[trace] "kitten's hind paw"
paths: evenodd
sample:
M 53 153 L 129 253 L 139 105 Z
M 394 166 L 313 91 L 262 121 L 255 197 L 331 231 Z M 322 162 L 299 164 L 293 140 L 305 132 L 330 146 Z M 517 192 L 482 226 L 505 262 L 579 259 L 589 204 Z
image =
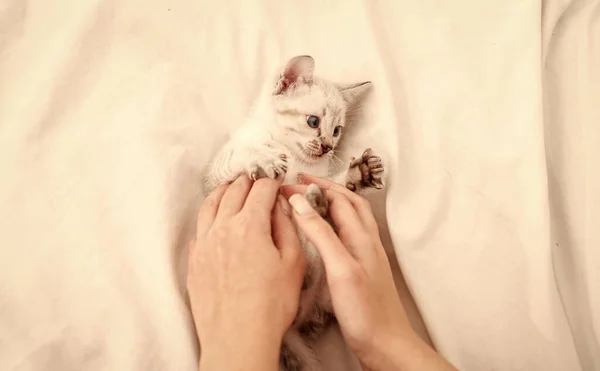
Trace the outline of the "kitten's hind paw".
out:
M 327 216 L 329 206 L 327 198 L 325 193 L 326 191 L 322 189 L 315 184 L 310 184 L 307 189 L 304 195 L 305 198 L 308 202 L 317 212 L 317 213 L 323 217 Z
M 383 178 L 384 169 L 382 161 L 380 157 L 376 155 L 372 149 L 367 148 L 359 158 L 352 158 L 349 167 L 346 182 L 346 187 L 352 191 L 357 191 L 361 189 L 368 188 L 383 189 Z

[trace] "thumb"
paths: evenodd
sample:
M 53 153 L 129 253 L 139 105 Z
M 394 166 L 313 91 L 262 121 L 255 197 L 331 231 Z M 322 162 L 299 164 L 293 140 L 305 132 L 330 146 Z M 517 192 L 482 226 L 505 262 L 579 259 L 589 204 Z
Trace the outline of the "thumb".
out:
M 196 244 L 196 239 L 192 239 L 188 244 L 187 249 L 188 256 L 188 260 L 189 262 L 192 258 L 195 250 Z
M 311 206 L 303 196 L 299 194 L 295 194 L 290 197 L 289 202 L 292 206 L 294 210 L 293 216 L 298 226 L 302 231 L 308 240 L 315 246 L 322 258 L 327 273 L 329 277 L 339 276 L 348 271 L 356 262 L 349 253 L 336 234 L 330 224 L 323 219 Z
M 282 260 L 293 272 L 300 281 L 304 275 L 304 271 L 305 265 L 304 256 L 296 228 L 291 218 L 291 208 L 286 199 L 280 194 L 273 209 L 272 224 L 272 235 L 274 243 L 280 252 Z

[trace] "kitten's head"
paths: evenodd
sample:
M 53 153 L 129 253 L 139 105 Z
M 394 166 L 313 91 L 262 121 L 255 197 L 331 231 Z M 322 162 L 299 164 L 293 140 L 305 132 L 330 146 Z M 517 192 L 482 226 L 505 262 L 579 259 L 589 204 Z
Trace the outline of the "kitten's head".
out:
M 371 82 L 363 82 L 345 85 L 336 84 L 313 75 L 315 63 L 311 56 L 296 56 L 289 61 L 278 79 L 273 95 L 274 102 L 280 139 L 302 160 L 309 163 L 318 161 L 331 155 L 336 147 L 343 133 L 346 122 L 346 113 L 370 88 Z

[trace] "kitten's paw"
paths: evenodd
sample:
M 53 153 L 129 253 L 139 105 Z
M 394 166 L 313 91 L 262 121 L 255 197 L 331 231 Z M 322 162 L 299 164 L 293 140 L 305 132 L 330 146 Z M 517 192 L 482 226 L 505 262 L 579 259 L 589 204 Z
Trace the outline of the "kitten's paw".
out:
M 354 191 L 365 188 L 383 189 L 383 178 L 384 169 L 382 161 L 380 157 L 376 155 L 372 149 L 368 148 L 363 153 L 361 157 L 357 158 L 352 158 L 349 167 L 348 175 L 346 181 L 346 186 L 349 190 Z
M 327 216 L 329 206 L 327 198 L 325 193 L 326 191 L 322 189 L 315 184 L 310 184 L 307 189 L 304 195 L 305 198 L 308 202 L 317 212 L 317 213 L 323 217 Z
M 263 148 L 252 155 L 247 163 L 246 172 L 253 180 L 256 180 L 267 177 L 272 179 L 276 179 L 280 176 L 285 176 L 288 169 L 288 156 L 280 150 L 275 145 L 267 145 Z

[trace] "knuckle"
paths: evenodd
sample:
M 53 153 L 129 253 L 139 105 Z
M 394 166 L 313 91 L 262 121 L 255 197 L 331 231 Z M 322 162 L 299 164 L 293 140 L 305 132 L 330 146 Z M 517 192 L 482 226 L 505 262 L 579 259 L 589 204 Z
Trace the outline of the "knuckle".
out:
M 251 215 L 244 213 L 240 213 L 231 223 L 232 228 L 242 231 L 247 231 L 252 229 L 253 221 L 253 219 Z
M 236 219 L 232 221 L 231 226 L 231 230 L 236 232 L 234 233 L 239 236 L 243 238 L 248 238 L 255 235 L 263 233 L 267 226 L 265 223 L 261 223 L 262 218 L 258 215 L 263 211 L 257 210 L 250 213 L 240 213 Z
M 273 180 L 267 177 L 265 177 L 260 179 L 255 182 L 254 187 L 263 188 L 269 187 L 273 182 Z
M 343 227 L 338 229 L 338 235 L 341 241 L 343 242 L 352 240 L 354 235 L 352 229 Z
M 311 221 L 313 225 L 311 228 L 317 236 L 318 235 L 324 236 L 329 235 L 332 230 L 330 226 L 324 222 L 320 216 L 316 212 L 312 214 L 307 218 Z
M 340 270 L 334 275 L 332 284 L 341 285 L 349 285 L 355 286 L 361 284 L 364 278 L 363 274 L 362 269 L 357 263 L 353 264 L 349 264 Z
M 367 211 L 371 211 L 371 205 L 369 201 L 366 198 L 359 196 L 359 207 Z
M 271 214 L 270 210 L 265 210 L 264 207 L 260 207 L 263 205 L 250 205 L 239 213 L 240 218 L 240 222 L 247 226 L 254 226 L 264 224 L 265 220 L 270 220 Z
M 251 183 L 251 178 L 248 176 L 244 175 L 240 175 L 236 181 L 232 184 L 237 188 L 241 188 L 243 189 L 249 187 Z
M 223 241 L 227 239 L 228 233 L 227 229 L 223 226 L 218 226 L 210 230 L 211 237 L 218 243 Z
M 339 234 L 340 239 L 345 243 L 348 243 L 360 249 L 362 249 L 371 244 L 371 237 L 366 231 L 347 228 L 342 228 L 344 229 L 340 229 Z
M 370 234 L 365 231 L 361 231 L 357 237 L 356 240 L 360 245 L 361 247 L 368 246 L 372 244 L 372 239 L 370 235 Z
M 206 197 L 203 203 L 203 207 L 206 208 L 213 208 L 217 206 L 218 204 L 218 199 L 214 193 Z
M 379 237 L 379 227 L 375 219 L 370 219 L 369 217 L 369 219 L 365 221 L 366 226 L 369 231 L 371 234 L 376 236 Z

